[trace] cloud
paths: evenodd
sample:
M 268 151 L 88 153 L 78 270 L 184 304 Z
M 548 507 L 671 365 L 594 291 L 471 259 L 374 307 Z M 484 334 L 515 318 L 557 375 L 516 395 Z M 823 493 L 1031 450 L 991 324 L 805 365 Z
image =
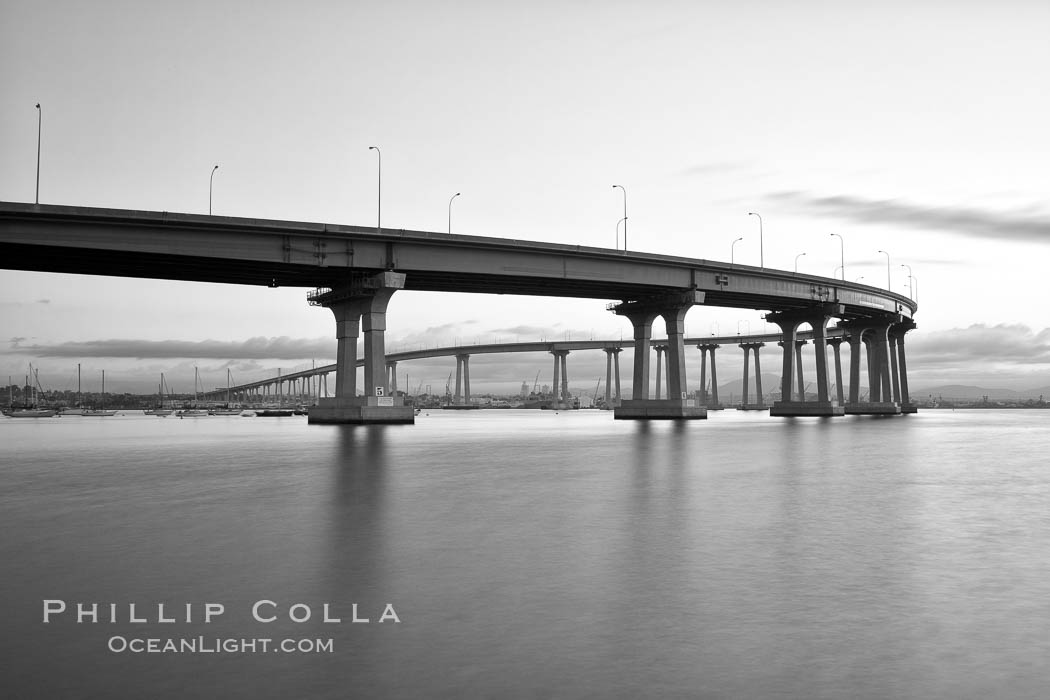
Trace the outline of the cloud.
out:
M 926 206 L 893 199 L 870 199 L 845 195 L 819 196 L 807 192 L 787 191 L 769 194 L 766 198 L 778 204 L 793 205 L 819 215 L 835 217 L 856 223 L 905 225 L 910 228 L 933 230 L 980 238 L 1050 243 L 1050 214 L 1032 209 L 1015 210 L 1011 212 L 999 212 L 966 207 L 944 207 Z
M 64 357 L 81 358 L 102 357 L 148 359 L 157 358 L 192 358 L 252 360 L 259 359 L 304 360 L 314 358 L 334 358 L 336 351 L 335 339 L 296 339 L 285 337 L 254 337 L 243 341 L 228 341 L 206 340 L 202 341 L 114 339 L 68 342 L 55 345 L 21 345 L 19 341 L 25 339 L 13 339 L 12 348 L 7 352 L 32 353 L 41 357 Z
M 929 369 L 937 367 L 955 368 L 962 373 L 968 372 L 966 368 L 996 365 L 1050 365 L 1050 327 L 1037 333 L 1024 324 L 1000 324 L 992 326 L 975 324 L 968 327 L 924 333 L 920 329 L 906 336 L 905 346 L 910 365 Z

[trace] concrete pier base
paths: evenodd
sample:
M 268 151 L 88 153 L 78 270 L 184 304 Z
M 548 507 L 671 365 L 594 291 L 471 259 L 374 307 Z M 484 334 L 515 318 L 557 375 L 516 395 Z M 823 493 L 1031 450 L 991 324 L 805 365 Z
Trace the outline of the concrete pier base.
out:
M 322 398 L 317 406 L 310 407 L 308 415 L 308 423 L 313 424 L 414 424 L 414 407 L 403 405 L 403 400 L 399 397 L 358 397 L 353 399 Z
M 754 403 L 750 404 L 742 404 L 735 406 L 736 410 L 747 411 L 765 411 L 770 408 L 768 405 Z
M 707 408 L 697 405 L 694 399 L 643 399 L 641 400 L 623 400 L 620 406 L 614 409 L 614 419 L 619 420 L 707 419 Z
M 805 402 L 789 401 L 776 401 L 770 409 L 770 416 L 840 416 L 846 413 L 845 408 L 834 401 L 809 401 Z
M 894 402 L 859 402 L 846 405 L 845 412 L 848 415 L 897 415 L 902 413 L 900 405 Z
M 725 410 L 725 406 L 719 403 L 717 404 L 701 405 L 700 407 L 704 408 L 708 411 L 720 411 Z
M 914 414 L 918 412 L 916 405 L 911 403 L 905 403 L 901 405 L 901 414 Z

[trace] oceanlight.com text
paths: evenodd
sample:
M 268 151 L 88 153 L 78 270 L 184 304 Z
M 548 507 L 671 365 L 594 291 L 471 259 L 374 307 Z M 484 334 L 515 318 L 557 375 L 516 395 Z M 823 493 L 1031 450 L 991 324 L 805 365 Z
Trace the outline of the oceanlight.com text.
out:
M 209 654 L 220 653 L 235 654 L 258 653 L 288 653 L 293 654 L 334 653 L 334 641 L 330 639 L 288 639 L 276 640 L 268 638 L 219 638 L 202 636 L 177 638 L 145 638 L 114 636 L 109 638 L 107 646 L 111 653 L 205 653 Z

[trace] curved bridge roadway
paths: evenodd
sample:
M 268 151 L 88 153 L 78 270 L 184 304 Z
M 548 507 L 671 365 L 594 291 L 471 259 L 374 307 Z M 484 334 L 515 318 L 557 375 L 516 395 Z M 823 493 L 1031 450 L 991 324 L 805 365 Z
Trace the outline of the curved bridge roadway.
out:
M 783 345 L 782 400 L 770 409 L 776 415 L 838 415 L 846 409 L 828 395 L 826 353 L 817 351 L 817 402 L 792 401 L 792 383 L 799 325 L 809 324 L 820 347 L 826 342 L 828 320 L 837 317 L 852 346 L 851 380 L 860 376 L 859 344 L 867 345 L 871 400 L 862 406 L 851 394 L 855 412 L 896 413 L 908 407 L 902 336 L 914 326 L 915 302 L 900 294 L 839 280 L 705 260 L 558 244 L 329 224 L 0 202 L 0 264 L 7 269 L 311 288 L 310 303 L 330 308 L 337 319 L 338 367 L 356 366 L 358 339 L 363 339 L 364 398 L 356 397 L 356 372 L 338 372 L 335 396 L 311 412 L 310 422 L 411 422 L 411 411 L 389 394 L 384 347 L 385 313 L 390 297 L 399 289 L 592 298 L 619 301 L 608 309 L 629 319 L 634 327 L 634 396 L 617 409 L 617 418 L 701 418 L 706 412 L 685 394 L 684 315 L 695 304 L 768 310 L 767 320 L 781 327 Z M 667 328 L 667 376 L 673 398 L 653 400 L 648 395 L 652 322 L 662 316 Z

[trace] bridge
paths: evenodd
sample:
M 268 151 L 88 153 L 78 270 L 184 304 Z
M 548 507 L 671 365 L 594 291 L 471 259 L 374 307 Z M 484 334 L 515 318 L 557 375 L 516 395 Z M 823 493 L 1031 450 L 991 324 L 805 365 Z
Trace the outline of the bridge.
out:
M 842 280 L 707 260 L 550 243 L 331 224 L 0 202 L 0 265 L 7 269 L 307 288 L 309 303 L 331 309 L 336 322 L 337 354 L 335 392 L 310 410 L 311 423 L 413 422 L 412 411 L 392 389 L 385 348 L 386 310 L 392 295 L 400 289 L 616 300 L 607 309 L 630 320 L 633 328 L 632 396 L 614 410 L 617 419 L 704 418 L 707 409 L 686 391 L 684 317 L 694 305 L 766 310 L 766 319 L 781 329 L 781 398 L 769 408 L 771 415 L 840 415 L 850 413 L 901 413 L 915 410 L 908 399 L 904 335 L 914 327 L 915 301 L 896 293 Z M 830 396 L 827 348 L 836 337 L 850 343 L 850 398 Z M 667 397 L 649 397 L 652 326 L 659 316 L 665 324 Z M 808 325 L 816 362 L 816 401 L 793 389 L 800 370 L 801 326 Z M 869 396 L 863 403 L 859 396 L 862 343 L 865 349 Z M 362 393 L 358 391 L 356 365 L 364 366 Z M 555 367 L 565 371 L 564 356 L 555 355 Z M 839 336 L 829 335 L 829 321 L 834 318 Z
M 606 355 L 606 387 L 603 404 L 608 408 L 619 406 L 621 401 L 621 379 L 618 355 L 632 343 L 621 340 L 550 341 L 479 344 L 430 348 L 392 353 L 386 356 L 388 386 L 394 396 L 398 391 L 398 364 L 413 360 L 449 357 L 456 360 L 455 393 L 450 396 L 452 406 L 468 406 L 471 402 L 469 358 L 473 355 L 527 353 L 548 353 L 554 356 L 554 385 L 550 403 L 550 408 L 567 408 L 573 403 L 568 388 L 568 369 L 565 361 L 569 353 L 590 350 L 604 351 Z M 754 334 L 685 338 L 684 345 L 700 350 L 700 368 L 699 389 L 694 393 L 699 405 L 709 410 L 723 410 L 718 394 L 718 379 L 715 350 L 736 345 L 743 350 L 742 401 L 735 407 L 742 410 L 769 409 L 762 386 L 759 350 L 766 345 L 780 343 L 780 334 Z M 314 403 L 328 392 L 328 376 L 338 370 L 335 363 L 320 366 L 212 390 L 201 395 L 205 402 L 237 402 L 243 404 L 268 404 L 274 402 Z M 844 401 L 840 346 L 848 336 L 842 329 L 829 328 L 827 342 L 835 351 L 834 380 L 838 403 L 850 408 Z M 799 331 L 796 349 L 796 377 L 799 397 L 806 397 L 806 385 L 801 363 L 803 346 L 813 338 L 813 331 Z M 664 389 L 669 396 L 671 389 L 669 383 L 661 381 L 663 359 L 667 346 L 657 339 L 652 346 L 656 353 L 656 399 Z M 754 378 L 754 401 L 748 386 Z M 749 366 L 752 355 L 755 361 L 753 376 Z M 357 367 L 363 366 L 363 359 L 358 359 Z

